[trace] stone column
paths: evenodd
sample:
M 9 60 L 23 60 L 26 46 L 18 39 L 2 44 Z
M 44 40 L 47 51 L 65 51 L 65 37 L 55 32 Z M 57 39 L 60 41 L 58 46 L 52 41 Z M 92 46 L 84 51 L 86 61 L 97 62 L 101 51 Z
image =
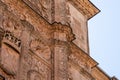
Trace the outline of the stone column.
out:
M 55 79 L 53 80 L 69 80 L 67 79 L 68 77 L 68 73 L 67 75 L 68 71 L 68 63 L 67 65 L 68 59 L 68 47 L 67 43 L 66 43 L 62 41 L 55 41 L 55 45 L 54 50 L 55 51 L 54 54 L 54 77 Z
M 61 24 L 55 24 L 55 26 L 53 26 L 55 31 L 54 32 L 54 57 L 53 55 L 54 59 L 53 57 L 54 61 L 53 59 L 54 69 L 54 79 L 52 80 L 68 80 L 68 60 L 69 50 L 70 52 L 69 47 L 69 43 L 73 38 L 73 34 L 71 32 L 70 27 L 66 26 L 64 26 Z

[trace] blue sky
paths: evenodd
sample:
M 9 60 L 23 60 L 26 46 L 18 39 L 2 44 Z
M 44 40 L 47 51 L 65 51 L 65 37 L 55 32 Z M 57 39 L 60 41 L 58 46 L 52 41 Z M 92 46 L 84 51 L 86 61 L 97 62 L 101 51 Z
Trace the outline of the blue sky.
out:
M 97 6 L 101 11 L 100 13 L 95 16 L 91 19 L 90 19 L 88 24 L 89 32 L 89 37 L 90 51 L 90 55 L 98 62 L 100 67 L 109 75 L 112 76 L 116 76 L 119 80 L 120 78 L 120 8 L 119 10 L 120 6 L 120 0 L 91 0 L 91 2 Z

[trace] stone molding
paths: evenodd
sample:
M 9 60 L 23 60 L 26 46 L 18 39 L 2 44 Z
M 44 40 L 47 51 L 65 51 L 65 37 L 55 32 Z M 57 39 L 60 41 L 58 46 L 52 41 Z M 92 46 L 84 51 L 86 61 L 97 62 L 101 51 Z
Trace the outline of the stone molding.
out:
M 72 67 L 77 70 L 80 74 L 81 75 L 85 77 L 87 79 L 85 80 L 90 80 L 88 79 L 93 80 L 95 79 L 90 72 L 89 72 L 85 69 L 83 67 L 79 66 L 73 62 L 69 61 L 68 64 L 70 69 Z M 74 74 L 69 71 L 68 72 L 68 77 L 69 75 L 68 79 L 70 80 L 74 79 L 73 78 L 71 74 Z
M 71 50 L 71 54 L 69 55 L 69 59 L 74 63 L 83 68 L 89 72 L 91 72 L 92 68 L 98 65 L 98 63 L 87 54 L 75 45 L 76 44 L 71 43 L 70 46 Z
M 85 15 L 87 19 L 89 19 L 93 17 L 95 15 L 101 11 L 93 5 L 89 0 L 67 0 L 70 2 L 84 15 Z
M 54 12 L 53 8 L 54 4 L 53 5 L 54 1 L 52 0 L 34 0 L 36 1 L 30 0 L 23 0 L 23 2 L 33 9 L 35 12 L 41 16 L 50 23 L 52 23 L 54 18 L 54 13 L 53 10 Z

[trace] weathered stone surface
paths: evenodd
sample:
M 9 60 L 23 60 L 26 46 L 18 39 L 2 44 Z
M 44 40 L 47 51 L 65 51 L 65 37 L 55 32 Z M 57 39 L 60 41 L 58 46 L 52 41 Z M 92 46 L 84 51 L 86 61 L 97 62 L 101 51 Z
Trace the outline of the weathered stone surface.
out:
M 52 8 L 54 4 L 53 5 L 53 0 L 22 0 L 36 12 L 49 22 L 51 22 L 49 23 L 53 22 L 52 18 L 53 20 L 53 14 L 52 16 L 53 12 Z
M 99 10 L 92 5 L 88 0 L 34 0 L 0 0 L 0 80 L 110 80 L 110 77 L 107 75 L 97 67 L 98 63 L 89 56 L 88 37 L 87 24 L 87 20 L 97 13 L 98 13 Z M 111 79 L 116 80 L 114 77 Z

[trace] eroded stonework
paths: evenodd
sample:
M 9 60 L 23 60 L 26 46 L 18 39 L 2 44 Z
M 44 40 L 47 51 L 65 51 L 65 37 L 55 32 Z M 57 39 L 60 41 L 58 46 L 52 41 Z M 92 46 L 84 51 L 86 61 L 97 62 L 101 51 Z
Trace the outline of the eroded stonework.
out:
M 89 53 L 88 38 L 87 27 L 87 23 L 88 19 L 92 17 L 99 12 L 99 10 L 87 0 L 33 0 L 0 0 L 0 80 L 110 80 L 110 77 L 107 75 L 97 66 L 98 64 L 95 60 L 90 57 Z M 114 76 L 111 80 L 117 80 Z

